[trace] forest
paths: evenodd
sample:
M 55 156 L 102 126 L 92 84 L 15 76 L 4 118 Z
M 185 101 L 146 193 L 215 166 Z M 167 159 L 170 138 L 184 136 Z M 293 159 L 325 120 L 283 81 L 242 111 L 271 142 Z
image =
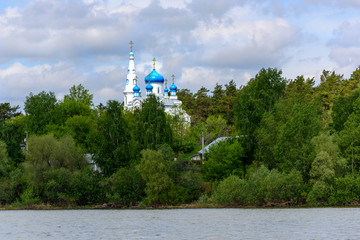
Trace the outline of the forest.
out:
M 294 79 L 287 79 L 282 76 L 282 71 L 275 68 L 263 68 L 243 86 L 237 86 L 233 80 L 223 86 L 218 83 L 212 91 L 202 86 L 195 94 L 188 89 L 178 90 L 178 97 L 183 103 L 183 107 L 191 117 L 191 125 L 185 123 L 180 113 L 174 116 L 167 115 L 158 99 L 152 95 L 145 100 L 140 108 L 133 111 L 125 111 L 121 102 L 113 100 L 94 106 L 93 95 L 81 85 L 71 87 L 68 94 L 59 100 L 54 92 L 29 93 L 24 103 L 24 114 L 8 102 L 0 103 L 0 206 L 9 206 L 17 208 L 30 208 L 37 205 L 72 207 L 85 206 L 136 207 L 177 206 L 188 204 L 199 207 L 214 206 L 329 206 L 358 205 L 360 201 L 360 66 L 347 79 L 334 71 L 323 70 L 319 83 L 315 85 L 315 79 L 300 75 Z M 202 135 L 206 145 L 219 137 L 230 137 L 212 146 L 199 162 L 190 158 L 201 149 Z

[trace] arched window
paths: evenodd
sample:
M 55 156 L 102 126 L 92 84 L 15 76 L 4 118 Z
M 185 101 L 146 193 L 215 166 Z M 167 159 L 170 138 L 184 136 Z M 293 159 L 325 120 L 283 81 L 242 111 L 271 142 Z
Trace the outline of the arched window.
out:
M 160 87 L 158 87 L 158 95 L 160 92 Z

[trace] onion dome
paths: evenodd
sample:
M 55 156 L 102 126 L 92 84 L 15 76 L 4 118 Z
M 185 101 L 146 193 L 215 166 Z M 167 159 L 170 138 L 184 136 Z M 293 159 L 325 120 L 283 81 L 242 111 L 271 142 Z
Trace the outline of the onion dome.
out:
M 170 91 L 176 91 L 177 90 L 177 86 L 173 83 L 170 87 Z
M 165 86 L 164 93 L 168 93 L 169 91 L 167 87 L 166 88 Z
M 145 77 L 145 83 L 148 83 L 150 79 L 150 83 L 162 83 L 160 84 L 164 83 L 164 77 L 158 73 L 154 68 L 153 70 L 150 74 Z
M 150 83 L 146 86 L 146 90 L 152 90 L 153 88 L 153 87 Z
M 138 91 L 136 92 L 140 91 L 140 87 L 137 86 L 139 85 L 135 85 L 135 87 L 133 89 L 134 92 Z

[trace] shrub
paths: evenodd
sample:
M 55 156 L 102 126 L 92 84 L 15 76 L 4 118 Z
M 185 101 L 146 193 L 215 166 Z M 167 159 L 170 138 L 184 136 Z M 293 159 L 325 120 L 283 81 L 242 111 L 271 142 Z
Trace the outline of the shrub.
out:
M 248 201 L 249 190 L 249 186 L 247 182 L 244 180 L 235 175 L 232 175 L 220 182 L 220 183 L 213 196 L 215 201 L 216 202 L 220 204 L 246 204 Z
M 352 175 L 348 175 L 346 176 L 341 178 L 337 178 L 335 181 L 334 188 L 329 199 L 329 204 L 338 205 L 351 204 L 359 201 L 360 197 L 360 179 L 358 176 L 356 177 Z

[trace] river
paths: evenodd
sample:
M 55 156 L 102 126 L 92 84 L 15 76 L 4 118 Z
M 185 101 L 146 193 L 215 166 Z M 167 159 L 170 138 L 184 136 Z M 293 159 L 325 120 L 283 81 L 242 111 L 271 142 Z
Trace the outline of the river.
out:
M 354 239 L 360 239 L 359 225 L 360 221 L 360 208 L 307 208 L 303 209 L 182 209 L 160 210 L 32 210 L 0 211 L 0 239 L 37 239 L 120 239 L 208 239 L 212 240 L 239 239 Z

